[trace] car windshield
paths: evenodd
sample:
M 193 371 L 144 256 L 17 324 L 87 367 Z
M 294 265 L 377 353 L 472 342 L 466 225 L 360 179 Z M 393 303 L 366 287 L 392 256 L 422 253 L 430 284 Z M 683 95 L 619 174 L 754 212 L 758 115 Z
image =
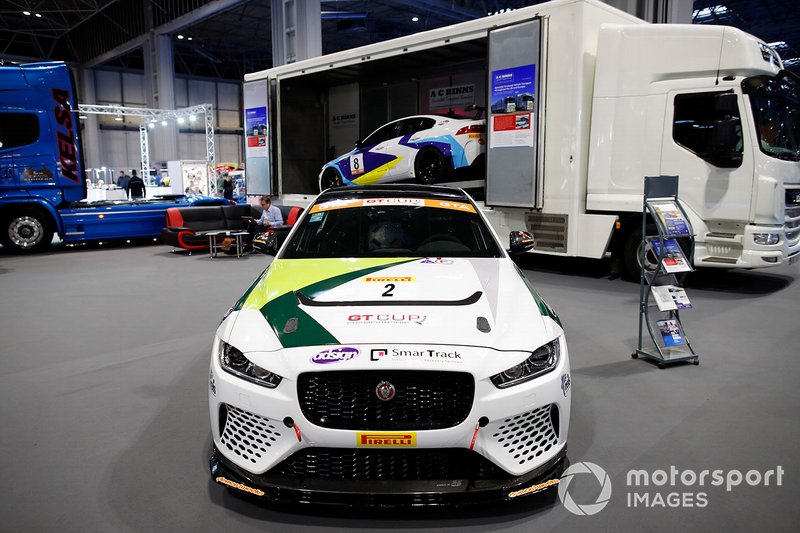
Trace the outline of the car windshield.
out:
M 744 85 L 745 91 L 750 93 L 751 105 L 753 110 L 760 147 L 763 152 L 773 157 L 794 161 L 800 160 L 800 102 L 798 98 L 798 82 L 791 83 L 789 79 L 781 80 L 776 78 L 759 77 L 747 79 Z
M 502 253 L 491 233 L 472 204 L 435 199 L 409 198 L 357 198 L 316 203 L 311 209 L 284 250 L 281 258 L 399 257 L 430 256 L 437 257 L 501 257 Z

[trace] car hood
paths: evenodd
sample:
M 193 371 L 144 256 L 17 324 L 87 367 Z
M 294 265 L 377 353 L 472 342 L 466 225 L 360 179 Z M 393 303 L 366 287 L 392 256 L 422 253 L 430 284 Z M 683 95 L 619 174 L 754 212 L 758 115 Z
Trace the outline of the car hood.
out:
M 234 306 L 232 312 L 220 327 L 219 337 L 245 352 L 267 351 L 310 346 L 390 343 L 453 345 L 492 348 L 498 350 L 532 350 L 562 334 L 558 318 L 533 289 L 524 276 L 508 258 L 343 258 L 275 260 Z

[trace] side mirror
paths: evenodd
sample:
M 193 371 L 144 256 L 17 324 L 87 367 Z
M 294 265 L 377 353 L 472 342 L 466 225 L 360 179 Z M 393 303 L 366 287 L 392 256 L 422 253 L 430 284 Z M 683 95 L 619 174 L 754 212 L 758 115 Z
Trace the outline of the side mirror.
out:
M 536 243 L 533 236 L 531 233 L 523 231 L 511 231 L 509 237 L 509 248 L 508 252 L 511 254 L 517 254 L 525 252 L 532 249 Z
M 277 252 L 277 238 L 274 232 L 268 231 L 254 236 L 253 241 L 253 248 L 257 251 L 266 255 L 274 256 Z

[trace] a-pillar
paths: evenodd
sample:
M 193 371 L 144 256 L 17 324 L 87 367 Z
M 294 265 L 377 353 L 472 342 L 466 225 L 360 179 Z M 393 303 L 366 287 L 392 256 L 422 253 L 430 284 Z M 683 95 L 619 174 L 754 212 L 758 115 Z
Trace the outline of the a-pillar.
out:
M 272 41 L 273 51 L 273 66 L 278 66 L 321 55 L 321 19 L 320 0 L 271 0 Z
M 152 34 L 143 44 L 145 75 L 145 85 L 148 107 L 156 109 L 175 110 L 175 99 L 174 95 L 175 81 L 172 40 L 170 35 L 158 35 Z M 169 120 L 165 126 L 158 122 L 154 129 L 150 130 L 150 159 L 162 161 L 179 160 L 178 127 L 174 120 Z

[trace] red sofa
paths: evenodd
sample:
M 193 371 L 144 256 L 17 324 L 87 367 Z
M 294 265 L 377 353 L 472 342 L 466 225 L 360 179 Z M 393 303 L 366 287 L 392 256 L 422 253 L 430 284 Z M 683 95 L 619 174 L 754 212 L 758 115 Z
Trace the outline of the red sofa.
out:
M 162 241 L 174 248 L 180 248 L 190 251 L 209 250 L 209 238 L 208 233 L 219 231 L 246 231 L 250 219 L 258 219 L 261 215 L 263 210 L 260 206 L 246 205 L 236 205 L 234 206 L 187 207 L 168 208 L 166 212 L 166 225 L 162 230 Z M 281 211 L 285 224 L 271 229 L 275 233 L 280 245 L 304 209 L 294 206 L 277 206 Z M 219 242 L 226 237 L 223 233 L 214 238 Z

